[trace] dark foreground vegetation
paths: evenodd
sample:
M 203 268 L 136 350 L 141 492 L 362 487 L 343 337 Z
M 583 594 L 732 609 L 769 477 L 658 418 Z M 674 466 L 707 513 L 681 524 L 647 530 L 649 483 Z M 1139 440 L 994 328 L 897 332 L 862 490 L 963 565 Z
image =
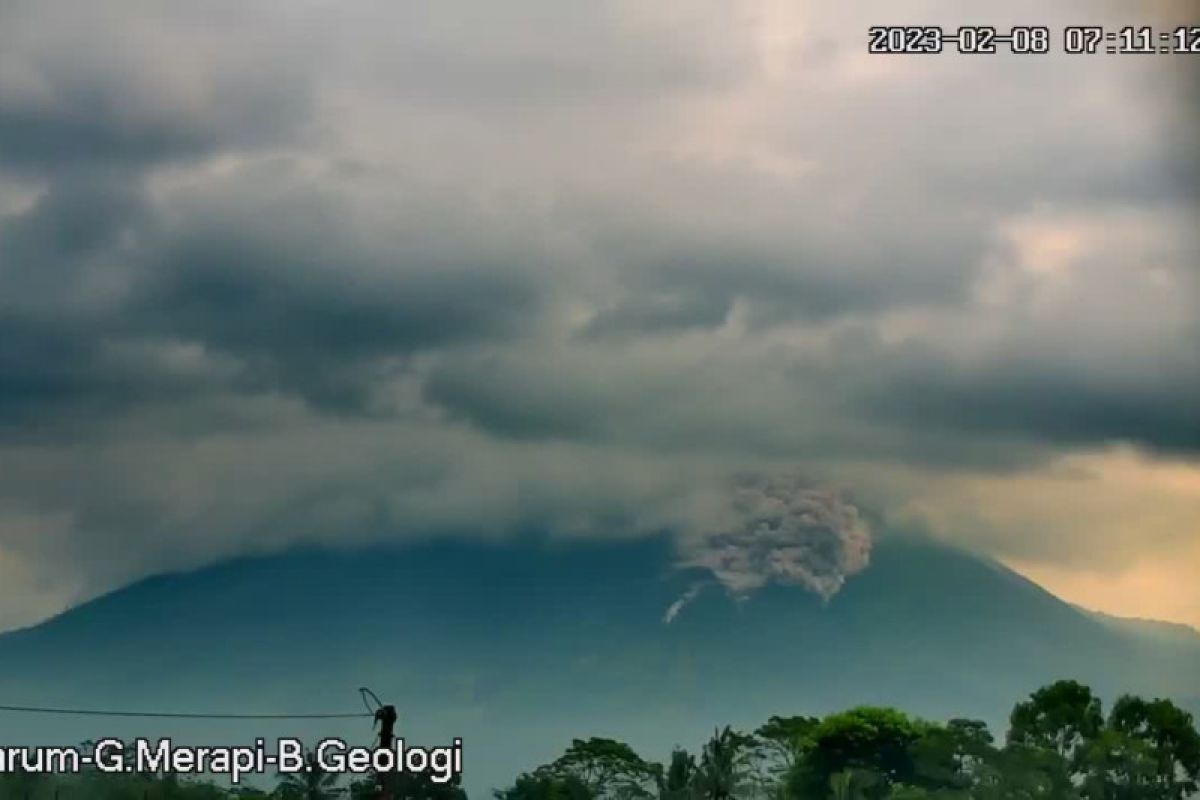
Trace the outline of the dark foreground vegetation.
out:
M 1183 800 L 1197 795 L 1200 778 L 1200 734 L 1191 715 L 1168 701 L 1121 696 L 1106 714 L 1088 687 L 1066 680 L 1041 689 L 1014 707 L 1004 742 L 996 742 L 984 723 L 966 718 L 931 724 L 891 708 L 862 707 L 820 718 L 802 716 L 772 717 L 752 733 L 719 728 L 695 753 L 676 747 L 665 765 L 644 759 L 623 742 L 603 738 L 576 739 L 556 761 L 519 776 L 511 786 L 494 793 L 496 800 L 734 800 L 871 800 L 925 798 L 1140 800 Z M 273 790 L 224 789 L 210 783 L 171 776 L 0 776 L 0 799 L 71 800 L 228 800 L 232 798 L 272 798 L 276 800 L 374 799 L 372 780 L 343 785 L 336 776 L 314 771 L 302 776 L 287 776 Z M 392 796 L 396 800 L 464 800 L 466 794 L 456 785 L 437 785 L 422 776 L 395 775 Z

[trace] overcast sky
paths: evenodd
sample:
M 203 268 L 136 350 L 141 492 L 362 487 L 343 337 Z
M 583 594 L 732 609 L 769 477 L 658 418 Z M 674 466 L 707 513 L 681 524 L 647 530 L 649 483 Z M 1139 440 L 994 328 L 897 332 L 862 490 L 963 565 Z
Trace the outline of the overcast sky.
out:
M 1187 3 L 1139 4 L 1139 17 L 1106 14 L 1101 3 L 779 0 L 330 2 L 0 0 L 0 628 L 22 625 L 145 574 L 313 541 L 355 542 L 448 531 L 494 536 L 527 524 L 569 535 L 631 535 L 696 523 L 736 472 L 792 470 L 844 488 L 881 529 L 924 530 L 997 556 L 1071 600 L 1113 612 L 1200 623 L 1200 183 L 1195 56 L 877 56 L 865 52 L 869 24 L 1047 24 L 1058 38 L 1064 24 L 1174 24 Z

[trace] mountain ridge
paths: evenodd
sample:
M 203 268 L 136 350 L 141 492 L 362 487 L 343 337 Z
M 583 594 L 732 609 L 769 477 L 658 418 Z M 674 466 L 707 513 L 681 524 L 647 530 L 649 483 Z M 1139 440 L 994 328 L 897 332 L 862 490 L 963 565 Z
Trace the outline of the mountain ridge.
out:
M 0 635 L 0 699 L 21 704 L 277 713 L 345 711 L 358 705 L 357 686 L 368 686 L 398 707 L 414 741 L 439 743 L 460 735 L 468 747 L 468 788 L 485 790 L 552 756 L 575 735 L 610 735 L 642 748 L 695 743 L 717 723 L 752 728 L 772 714 L 825 713 L 858 704 L 896 705 L 930 718 L 969 715 L 1000 727 L 1012 703 L 1044 683 L 1064 677 L 1083 679 L 1109 700 L 1124 691 L 1176 698 L 1195 709 L 1200 692 L 1200 643 L 1164 643 L 1108 624 L 990 559 L 930 541 L 898 536 L 880 539 L 871 563 L 828 601 L 792 585 L 771 584 L 737 601 L 701 570 L 678 568 L 672 540 L 666 535 L 642 540 L 561 542 L 535 536 L 510 542 L 456 540 L 342 551 L 309 550 L 245 558 L 201 569 L 149 577 L 29 628 Z M 340 724 L 257 726 L 254 734 L 369 736 L 368 725 Z M 246 727 L 186 723 L 169 728 L 173 735 L 221 740 L 246 735 Z M 52 725 L 0 716 L 0 733 L 51 739 L 62 734 Z M 711 583 L 667 625 L 662 614 L 700 579 Z M 130 722 L 113 729 L 156 733 L 166 727 Z M 101 725 L 89 734 L 112 735 Z
M 1147 617 L 1136 617 L 1117 615 L 1077 606 L 1086 613 L 1100 620 L 1102 623 L 1149 635 L 1158 635 L 1169 639 L 1184 640 L 1192 640 L 1200 644 L 1200 629 L 1186 623 Z

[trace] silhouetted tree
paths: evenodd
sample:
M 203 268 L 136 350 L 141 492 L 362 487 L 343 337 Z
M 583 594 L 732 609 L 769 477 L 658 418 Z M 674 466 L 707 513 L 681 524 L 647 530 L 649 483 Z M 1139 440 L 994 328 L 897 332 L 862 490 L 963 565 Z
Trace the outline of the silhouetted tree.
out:
M 343 792 L 336 787 L 340 779 L 340 774 L 325 771 L 315 751 L 305 754 L 305 770 L 300 773 L 280 773 L 281 781 L 276 790 L 276 794 L 283 800 L 332 800 Z
M 713 737 L 703 746 L 697 778 L 702 797 L 708 800 L 726 800 L 735 796 L 750 772 L 750 764 L 756 742 L 751 737 L 726 727 L 715 731 Z
M 681 748 L 675 748 L 661 781 L 659 788 L 659 800 L 694 800 L 699 797 L 698 776 L 698 769 L 695 758 L 685 750 Z
M 1086 753 L 1087 775 L 1084 786 L 1086 795 L 1097 800 L 1140 800 L 1144 798 L 1163 798 L 1167 800 L 1180 800 L 1194 794 L 1200 787 L 1200 738 L 1191 715 L 1167 700 L 1158 699 L 1150 701 L 1127 695 L 1116 700 L 1104 730 L 1092 740 Z
M 498 800 L 594 800 L 595 796 L 589 788 L 578 777 L 570 775 L 562 776 L 537 771 L 533 774 L 525 773 L 518 777 L 513 786 L 507 789 L 494 791 L 493 796 Z
M 812 732 L 811 743 L 789 778 L 788 784 L 790 796 L 820 798 L 828 795 L 833 777 L 841 773 L 851 773 L 859 788 L 853 790 L 868 798 L 885 797 L 892 783 L 911 783 L 915 775 L 913 746 L 930 728 L 927 724 L 916 721 L 899 711 L 889 708 L 861 707 L 827 717 Z
M 1028 700 L 1016 704 L 1010 716 L 1008 744 L 1039 750 L 1048 750 L 1060 756 L 1063 774 L 1054 776 L 1060 791 L 1066 794 L 1087 770 L 1085 758 L 1091 742 L 1098 736 L 1104 724 L 1100 700 L 1094 696 L 1090 688 L 1072 680 L 1063 680 L 1039 689 Z

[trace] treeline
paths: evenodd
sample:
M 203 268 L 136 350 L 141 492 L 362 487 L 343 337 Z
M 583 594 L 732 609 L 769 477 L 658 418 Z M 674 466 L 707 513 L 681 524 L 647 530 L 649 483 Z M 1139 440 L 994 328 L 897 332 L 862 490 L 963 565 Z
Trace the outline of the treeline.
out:
M 625 743 L 605 738 L 576 739 L 557 760 L 517 777 L 511 786 L 494 792 L 495 800 L 911 800 L 921 798 L 993 800 L 1180 800 L 1196 796 L 1200 779 L 1200 734 L 1191 715 L 1167 700 L 1148 700 L 1126 695 L 1117 700 L 1107 714 L 1088 686 L 1063 680 L 1039 690 L 1013 708 L 1004 741 L 997 742 L 984 722 L 958 718 L 943 724 L 925 721 L 891 708 L 862 707 L 820 718 L 807 716 L 773 716 L 753 732 L 719 729 L 694 753 L 677 747 L 664 764 L 644 759 Z M 272 789 L 225 789 L 210 782 L 171 775 L 114 775 L 95 772 L 72 776 L 0 775 L 0 800 L 267 800 L 374 800 L 374 781 L 363 779 L 347 785 L 314 762 L 305 774 L 282 776 Z M 459 785 L 436 785 L 425 775 L 391 775 L 393 800 L 467 800 Z
M 1013 708 L 1005 741 L 998 744 L 984 722 L 960 718 L 941 724 L 923 721 L 891 708 L 862 707 L 820 718 L 804 716 L 773 717 L 752 733 L 720 728 L 695 754 L 677 747 L 665 765 L 645 760 L 626 744 L 605 738 L 576 739 L 558 760 L 520 776 L 511 787 L 495 793 L 496 800 L 734 800 L 915 800 L 919 798 L 990 800 L 1182 800 L 1196 795 L 1200 778 L 1200 738 L 1191 715 L 1168 701 L 1121 696 L 1105 717 L 1101 703 L 1087 686 L 1064 680 L 1041 689 Z

